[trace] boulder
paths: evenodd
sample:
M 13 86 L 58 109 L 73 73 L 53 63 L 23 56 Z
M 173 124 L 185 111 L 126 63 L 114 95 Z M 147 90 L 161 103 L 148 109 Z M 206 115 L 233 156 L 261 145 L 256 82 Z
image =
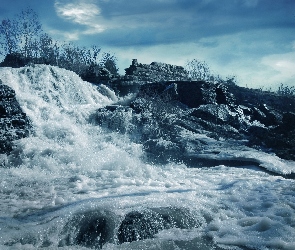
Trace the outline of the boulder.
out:
M 282 123 L 283 123 L 282 126 L 287 131 L 291 131 L 295 129 L 295 113 L 291 112 L 287 112 L 283 114 Z
M 22 110 L 19 104 L 16 99 L 14 90 L 0 82 L 0 154 L 8 154 L 12 149 L 13 145 L 13 141 L 29 136 L 32 129 L 32 127 L 29 119 L 26 115 Z
M 157 208 L 151 208 L 140 211 L 133 211 L 127 214 L 121 224 L 118 231 L 118 237 L 119 243 L 129 242 L 141 240 L 151 238 L 160 231 L 164 229 L 168 229 L 173 227 L 177 228 L 186 229 L 197 227 L 201 224 L 200 223 L 189 210 L 184 208 L 166 207 L 161 207 Z
M 141 211 L 142 212 L 134 211 L 127 214 L 121 224 L 118 231 L 118 237 L 119 243 L 129 242 L 141 240 L 151 238 L 161 230 L 167 228 L 167 221 L 165 221 L 161 215 L 151 210 Z
M 25 57 L 22 55 L 18 53 L 13 53 L 11 54 L 7 54 L 3 61 L 3 62 L 0 63 L 1 68 L 2 67 L 11 67 L 15 68 L 22 67 L 26 66 L 28 63 L 32 62 L 32 59 L 30 58 Z
M 151 162 L 160 164 L 164 164 L 170 161 L 174 161 L 181 160 L 184 152 L 184 150 L 182 147 L 181 143 L 169 141 L 161 138 L 159 139 L 150 139 L 144 142 L 143 144 L 143 148 L 147 154 L 148 157 Z
M 112 212 L 105 210 L 98 210 L 96 211 L 88 211 L 79 213 L 74 215 L 66 224 L 63 230 L 63 232 L 60 238 L 59 247 L 69 246 L 73 245 L 77 245 L 89 248 L 101 249 L 103 245 L 111 240 L 113 236 L 114 230 L 116 225 L 114 220 L 115 216 Z

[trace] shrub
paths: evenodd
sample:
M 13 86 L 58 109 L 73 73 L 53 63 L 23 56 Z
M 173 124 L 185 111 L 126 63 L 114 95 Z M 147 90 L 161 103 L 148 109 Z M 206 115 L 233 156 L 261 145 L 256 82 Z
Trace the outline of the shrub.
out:
M 290 86 L 284 85 L 282 82 L 278 88 L 277 93 L 281 95 L 290 96 L 295 96 L 295 88 L 294 86 Z
M 211 71 L 209 67 L 205 61 L 200 61 L 196 59 L 187 62 L 185 66 L 185 68 L 189 74 L 192 80 L 200 81 L 204 81 L 212 83 L 217 84 L 221 83 L 229 85 L 235 85 L 236 83 L 236 76 L 230 76 L 226 77 L 226 80 L 222 79 L 219 75 L 215 75 L 211 73 Z

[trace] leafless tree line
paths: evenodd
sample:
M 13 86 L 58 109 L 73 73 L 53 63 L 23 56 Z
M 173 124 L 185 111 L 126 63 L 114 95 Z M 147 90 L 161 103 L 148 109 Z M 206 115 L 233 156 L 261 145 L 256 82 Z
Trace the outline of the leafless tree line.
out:
M 48 64 L 61 67 L 75 72 L 80 75 L 86 74 L 91 69 L 99 67 L 105 67 L 112 74 L 117 74 L 118 70 L 116 66 L 116 57 L 110 53 L 102 52 L 100 47 L 92 46 L 91 48 L 81 47 L 71 43 L 55 41 L 48 34 L 43 32 L 42 26 L 39 20 L 37 13 L 29 8 L 24 10 L 13 19 L 4 19 L 0 24 L 0 52 L 3 56 L 12 55 L 18 55 L 29 60 L 31 62 Z

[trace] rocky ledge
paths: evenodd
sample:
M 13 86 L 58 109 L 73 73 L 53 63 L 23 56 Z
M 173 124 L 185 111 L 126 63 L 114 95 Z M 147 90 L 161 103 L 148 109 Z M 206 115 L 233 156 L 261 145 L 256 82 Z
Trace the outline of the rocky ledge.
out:
M 250 148 L 280 157 L 287 160 L 295 160 L 295 96 L 285 96 L 253 89 L 243 88 L 235 85 L 217 84 L 200 81 L 169 81 L 144 83 L 140 82 L 134 98 L 128 103 L 123 103 L 99 109 L 94 120 L 99 124 L 109 129 L 129 134 L 131 139 L 143 144 L 147 160 L 157 163 L 165 163 L 172 160 L 184 162 L 189 166 L 214 166 L 221 164 L 240 166 L 245 165 L 254 165 L 259 166 L 260 162 L 254 157 L 242 157 L 238 156 L 224 157 L 220 155 L 220 148 L 227 148 L 229 153 L 241 149 Z

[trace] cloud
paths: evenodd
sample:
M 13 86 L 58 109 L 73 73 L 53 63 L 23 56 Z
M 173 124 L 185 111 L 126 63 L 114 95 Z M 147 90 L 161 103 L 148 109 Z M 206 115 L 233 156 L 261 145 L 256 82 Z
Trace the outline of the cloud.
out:
M 80 37 L 80 31 L 76 30 L 73 30 L 69 32 L 59 30 L 55 29 L 49 29 L 48 27 L 47 33 L 56 38 L 62 38 L 62 40 L 65 39 L 67 41 L 78 41 Z
M 282 79 L 288 78 L 292 78 L 294 82 L 293 83 L 294 87 L 295 85 L 295 71 L 294 73 L 295 65 L 295 50 L 292 52 L 281 54 L 275 54 L 266 56 L 262 58 L 262 63 L 266 65 L 272 69 L 273 71 L 277 72 L 277 75 L 278 81 L 282 81 Z
M 80 36 L 97 35 L 96 38 L 106 44 L 111 44 L 117 46 L 153 44 L 169 44 L 173 43 L 198 41 L 203 38 L 240 32 L 274 27 L 279 28 L 294 25 L 294 12 L 295 5 L 286 0 L 279 1 L 273 0 L 204 0 L 200 1 L 190 0 L 142 0 L 138 1 L 122 0 L 56 0 L 55 7 L 57 14 L 62 18 L 76 24 L 80 25 Z
M 73 1 L 65 0 L 56 0 L 55 8 L 58 15 L 70 23 L 79 24 L 75 27 L 71 27 L 72 32 L 64 34 L 73 39 L 77 39 L 84 45 L 92 45 L 94 41 L 99 41 L 99 45 L 115 52 L 119 60 L 121 70 L 128 66 L 132 58 L 138 58 L 140 62 L 147 63 L 154 61 L 160 61 L 183 66 L 187 60 L 196 58 L 207 62 L 214 72 L 223 76 L 238 75 L 242 85 L 254 86 L 273 85 L 288 81 L 287 77 L 294 79 L 290 72 L 294 64 L 292 60 L 293 53 L 292 49 L 295 38 L 294 34 L 295 22 L 295 2 L 288 0 L 199 0 L 142 0 L 138 1 L 124 0 L 77 0 Z
M 83 26 L 86 28 L 79 33 L 84 34 L 94 34 L 98 33 L 103 32 L 105 28 L 99 24 L 100 15 L 101 11 L 99 7 L 95 3 L 91 1 L 82 0 L 78 0 L 69 2 L 64 0 L 56 0 L 54 5 L 57 15 L 62 18 Z
M 146 46 L 132 46 L 121 48 L 110 48 L 116 55 L 118 59 L 118 65 L 120 69 L 120 73 L 124 74 L 124 68 L 131 64 L 131 59 L 136 58 L 141 63 L 150 63 L 154 61 L 162 62 L 184 66 L 188 60 L 196 59 L 207 62 L 213 74 L 219 75 L 224 78 L 231 76 L 236 75 L 238 80 L 238 85 L 256 88 L 267 88 L 271 87 L 275 90 L 280 82 L 294 86 L 295 82 L 294 67 L 295 69 L 295 51 L 286 53 L 279 48 L 274 48 L 277 43 L 268 42 L 264 43 L 264 37 L 260 35 L 259 31 L 253 32 L 246 32 L 206 38 L 201 39 L 199 42 L 187 42 L 171 44 L 162 44 Z M 265 34 L 266 37 L 273 36 L 276 32 Z M 281 33 L 277 33 L 278 37 Z

